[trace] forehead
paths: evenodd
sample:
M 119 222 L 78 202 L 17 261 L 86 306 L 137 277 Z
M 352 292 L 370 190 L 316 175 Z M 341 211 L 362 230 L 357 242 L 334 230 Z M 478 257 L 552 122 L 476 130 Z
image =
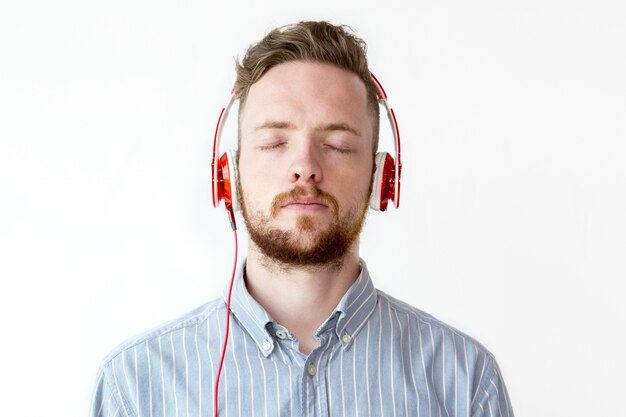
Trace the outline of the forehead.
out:
M 367 123 L 367 91 L 364 83 L 356 74 L 330 64 L 296 61 L 278 65 L 272 68 L 250 87 L 240 119 L 242 131 L 254 124 L 262 123 L 268 119 L 277 120 L 288 120 L 295 123 L 324 122 L 349 122 L 359 124 Z

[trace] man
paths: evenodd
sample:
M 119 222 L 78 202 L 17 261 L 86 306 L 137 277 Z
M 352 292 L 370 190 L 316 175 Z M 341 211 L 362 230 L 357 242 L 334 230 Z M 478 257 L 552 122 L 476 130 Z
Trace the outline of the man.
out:
M 249 49 L 237 69 L 236 93 L 240 101 L 237 197 L 250 235 L 248 255 L 236 281 L 231 308 L 231 328 L 220 385 L 217 411 L 226 416 L 513 416 L 507 393 L 493 356 L 476 341 L 428 315 L 375 289 L 364 262 L 359 257 L 359 235 L 370 197 L 378 135 L 378 107 L 375 87 L 370 77 L 363 42 L 344 29 L 324 22 L 302 22 L 273 31 Z M 93 416 L 207 416 L 215 413 L 212 397 L 225 329 L 226 300 L 220 298 L 172 322 L 125 343 L 105 359 L 100 372 L 93 403 Z

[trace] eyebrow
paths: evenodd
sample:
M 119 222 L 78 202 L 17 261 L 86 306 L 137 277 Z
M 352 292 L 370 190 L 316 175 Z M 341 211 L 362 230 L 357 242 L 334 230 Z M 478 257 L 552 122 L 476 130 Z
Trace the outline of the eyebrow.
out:
M 254 128 L 253 131 L 257 131 L 265 129 L 295 129 L 295 125 L 291 123 L 284 121 L 267 121 L 263 123 Z
M 360 132 L 355 128 L 345 123 L 331 123 L 314 129 L 317 131 L 342 131 L 351 133 L 356 136 L 360 136 Z
M 316 128 L 313 130 L 320 132 L 338 131 L 342 131 L 351 133 L 356 136 L 360 136 L 360 132 L 355 128 L 345 123 L 328 123 L 330 124 L 323 125 Z M 260 130 L 267 129 L 294 129 L 297 127 L 295 125 L 289 122 L 285 121 L 267 121 L 254 128 L 255 132 Z

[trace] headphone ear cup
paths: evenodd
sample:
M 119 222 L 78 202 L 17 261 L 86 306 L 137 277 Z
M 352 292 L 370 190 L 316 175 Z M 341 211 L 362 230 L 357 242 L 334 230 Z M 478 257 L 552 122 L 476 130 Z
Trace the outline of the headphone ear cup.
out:
M 370 199 L 370 207 L 377 211 L 386 211 L 389 199 L 393 201 L 395 188 L 395 164 L 393 158 L 388 152 L 378 152 L 375 156 L 375 169 L 372 187 L 372 193 Z
M 370 198 L 370 207 L 378 212 L 382 209 L 380 204 L 381 200 L 383 171 L 384 165 L 384 161 L 387 154 L 386 152 L 378 152 L 375 156 L 375 169 L 373 181 L 372 186 L 372 192 Z
M 226 209 L 238 210 L 237 190 L 236 186 L 237 182 L 237 171 L 235 154 L 229 150 L 222 154 L 218 162 L 218 180 L 215 186 L 217 187 L 217 204 L 213 204 L 217 207 L 220 201 L 224 201 Z
M 230 177 L 230 199 L 233 211 L 240 211 L 237 186 L 238 182 L 238 171 L 236 155 L 236 151 L 230 150 L 227 151 L 228 159 L 228 169 Z

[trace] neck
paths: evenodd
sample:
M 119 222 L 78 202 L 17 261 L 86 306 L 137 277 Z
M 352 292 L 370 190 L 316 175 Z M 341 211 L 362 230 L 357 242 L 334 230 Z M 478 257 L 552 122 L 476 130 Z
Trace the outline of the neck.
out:
M 321 324 L 328 318 L 343 296 L 358 277 L 360 270 L 358 251 L 358 242 L 355 242 L 343 258 L 333 264 L 311 267 L 287 266 L 273 262 L 262 254 L 254 242 L 250 241 L 246 266 L 246 286 L 252 296 L 268 313 L 275 321 L 285 327 L 298 339 L 300 350 L 307 355 L 319 344 L 313 335 Z

